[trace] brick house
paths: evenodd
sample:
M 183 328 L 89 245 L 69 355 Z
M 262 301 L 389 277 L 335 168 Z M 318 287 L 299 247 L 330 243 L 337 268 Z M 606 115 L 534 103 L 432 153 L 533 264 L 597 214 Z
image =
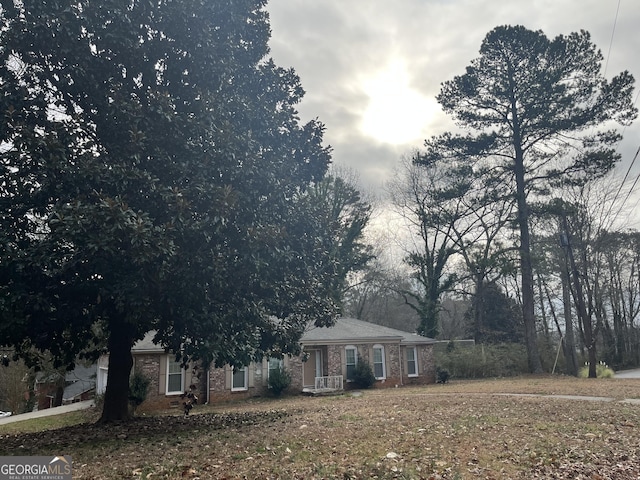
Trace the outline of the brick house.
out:
M 163 348 L 153 343 L 153 331 L 133 347 L 134 366 L 151 380 L 150 390 L 146 401 L 139 407 L 141 411 L 182 405 L 181 395 L 191 384 L 195 385 L 200 401 L 217 402 L 268 395 L 268 379 L 273 370 L 283 365 L 289 372 L 292 380 L 289 391 L 314 393 L 332 390 L 350 389 L 351 379 L 357 361 L 369 362 L 376 378 L 374 388 L 435 383 L 435 364 L 433 354 L 434 339 L 350 318 L 339 318 L 333 327 L 311 327 L 301 338 L 302 356 L 265 359 L 261 362 L 254 362 L 241 369 L 234 369 L 230 366 L 219 368 L 212 367 L 197 379 L 191 368 L 182 369 L 173 354 L 166 353 Z M 98 364 L 98 393 L 103 392 L 106 384 L 107 360 L 103 358 Z
M 96 385 L 96 365 L 86 366 L 78 363 L 73 370 L 67 372 L 63 375 L 59 372 L 52 372 L 46 375 L 42 374 L 37 375 L 34 387 L 34 393 L 36 400 L 37 409 L 41 410 L 45 409 L 92 399 L 95 395 Z
M 303 367 L 302 387 L 309 389 L 316 388 L 315 379 L 321 377 L 342 376 L 344 380 L 344 388 L 349 388 L 350 381 L 357 362 L 362 361 L 369 363 L 376 378 L 375 388 L 379 388 L 421 384 L 435 383 L 435 363 L 433 351 L 434 340 L 414 333 L 410 333 L 351 318 L 340 318 L 332 328 L 312 328 L 304 334 L 301 340 L 305 354 L 308 358 Z

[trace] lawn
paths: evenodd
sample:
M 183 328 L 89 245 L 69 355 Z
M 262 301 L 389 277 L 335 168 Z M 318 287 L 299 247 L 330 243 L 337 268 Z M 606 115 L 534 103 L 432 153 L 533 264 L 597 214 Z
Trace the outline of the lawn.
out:
M 285 479 L 342 478 L 423 478 L 427 479 L 510 478 L 640 479 L 640 402 L 629 402 L 624 399 L 640 399 L 640 380 L 580 379 L 557 377 L 531 377 L 514 379 L 460 382 L 416 388 L 370 390 L 354 395 L 315 398 L 295 396 L 269 400 L 261 399 L 219 406 L 199 406 L 187 419 L 175 412 L 138 418 L 130 424 L 96 427 L 88 423 L 35 432 L 32 421 L 0 426 L 0 455 L 72 455 L 75 479 L 139 479 L 278 478 Z M 550 397 L 546 395 L 609 397 L 605 400 Z M 88 421 L 95 412 L 73 418 Z

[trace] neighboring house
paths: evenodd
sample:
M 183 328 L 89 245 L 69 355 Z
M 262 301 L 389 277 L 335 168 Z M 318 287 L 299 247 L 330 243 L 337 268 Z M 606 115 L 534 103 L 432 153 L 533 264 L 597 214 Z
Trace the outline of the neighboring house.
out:
M 38 410 L 74 403 L 81 401 L 88 400 L 94 397 L 96 389 L 96 365 L 88 366 L 77 364 L 73 370 L 65 373 L 64 379 L 59 372 L 53 372 L 46 375 L 41 374 L 36 377 L 34 392 Z
M 66 373 L 65 378 L 65 387 L 63 391 L 62 401 L 62 405 L 65 405 L 91 399 L 95 396 L 96 380 L 96 364 L 89 366 L 76 365 L 75 369 Z
M 435 364 L 433 354 L 434 339 L 350 318 L 339 318 L 333 327 L 312 327 L 301 337 L 303 355 L 281 359 L 268 358 L 239 369 L 228 366 L 220 368 L 212 367 L 198 379 L 190 368 L 183 370 L 175 360 L 175 355 L 167 353 L 153 342 L 153 331 L 133 347 L 134 369 L 140 370 L 150 379 L 151 383 L 147 400 L 139 407 L 141 411 L 181 405 L 183 401 L 179 396 L 194 384 L 199 397 L 199 403 L 224 401 L 259 396 L 269 393 L 268 378 L 274 370 L 283 366 L 289 371 L 292 381 L 289 390 L 310 393 L 347 389 L 351 388 L 351 378 L 357 362 L 364 361 L 370 364 L 377 380 L 373 387 L 380 388 L 435 383 Z M 97 382 L 97 393 L 104 393 L 109 359 L 102 357 L 98 363 Z

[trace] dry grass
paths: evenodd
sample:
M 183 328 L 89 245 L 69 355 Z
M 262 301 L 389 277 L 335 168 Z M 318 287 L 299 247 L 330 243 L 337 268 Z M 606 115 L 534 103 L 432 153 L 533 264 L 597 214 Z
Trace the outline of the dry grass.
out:
M 275 400 L 259 400 L 215 407 L 198 407 L 195 414 L 186 419 L 176 414 L 141 418 L 129 425 L 117 425 L 106 428 L 83 425 L 46 432 L 4 436 L 0 442 L 0 454 L 71 454 L 74 461 L 74 479 L 261 478 L 303 479 L 324 478 L 423 478 L 428 479 L 513 478 L 640 479 L 640 405 L 620 400 L 640 397 L 640 380 L 594 380 L 552 377 L 532 377 L 505 380 L 461 382 L 417 388 L 366 391 L 360 396 L 348 395 L 322 398 L 292 397 Z M 606 402 L 537 396 L 515 396 L 501 394 L 584 395 L 614 398 Z

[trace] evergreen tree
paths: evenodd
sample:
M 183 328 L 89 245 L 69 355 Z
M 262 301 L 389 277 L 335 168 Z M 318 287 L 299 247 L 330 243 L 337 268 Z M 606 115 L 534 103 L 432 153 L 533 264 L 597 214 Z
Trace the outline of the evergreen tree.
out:
M 616 131 L 606 129 L 612 120 L 626 126 L 635 118 L 637 111 L 632 102 L 633 78 L 626 70 L 607 82 L 601 70 L 602 56 L 585 31 L 549 39 L 540 31 L 532 31 L 520 26 L 498 26 L 486 35 L 480 49 L 480 56 L 472 61 L 464 74 L 443 83 L 438 100 L 445 112 L 451 115 L 466 132 L 462 134 L 447 133 L 426 140 L 427 152 L 418 161 L 427 164 L 442 159 L 469 163 L 475 171 L 510 184 L 516 201 L 524 330 L 530 371 L 538 373 L 542 370 L 537 344 L 534 308 L 534 287 L 530 232 L 530 196 L 545 197 L 550 189 L 561 183 L 579 184 L 602 175 L 611 169 L 620 156 L 614 148 L 621 137 Z
M 186 359 L 199 357 L 206 363 L 243 365 L 271 351 L 296 353 L 298 338 L 310 320 L 329 326 L 339 308 L 321 266 L 329 252 L 315 250 L 318 242 L 301 238 L 296 231 L 300 214 L 310 214 L 302 199 L 308 188 L 323 179 L 331 154 L 322 144 L 323 126 L 315 120 L 301 126 L 295 107 L 304 92 L 294 71 L 278 67 L 267 57 L 270 29 L 264 0 L 175 1 L 65 0 L 53 2 L 19 0 L 2 2 L 0 38 L 0 343 L 15 346 L 18 354 L 35 363 L 34 352 L 49 350 L 63 366 L 72 364 L 80 350 L 93 357 L 106 349 L 111 357 L 102 421 L 126 420 L 132 345 L 150 330 L 158 331 L 155 340 Z M 347 267 L 330 274 L 346 275 Z

